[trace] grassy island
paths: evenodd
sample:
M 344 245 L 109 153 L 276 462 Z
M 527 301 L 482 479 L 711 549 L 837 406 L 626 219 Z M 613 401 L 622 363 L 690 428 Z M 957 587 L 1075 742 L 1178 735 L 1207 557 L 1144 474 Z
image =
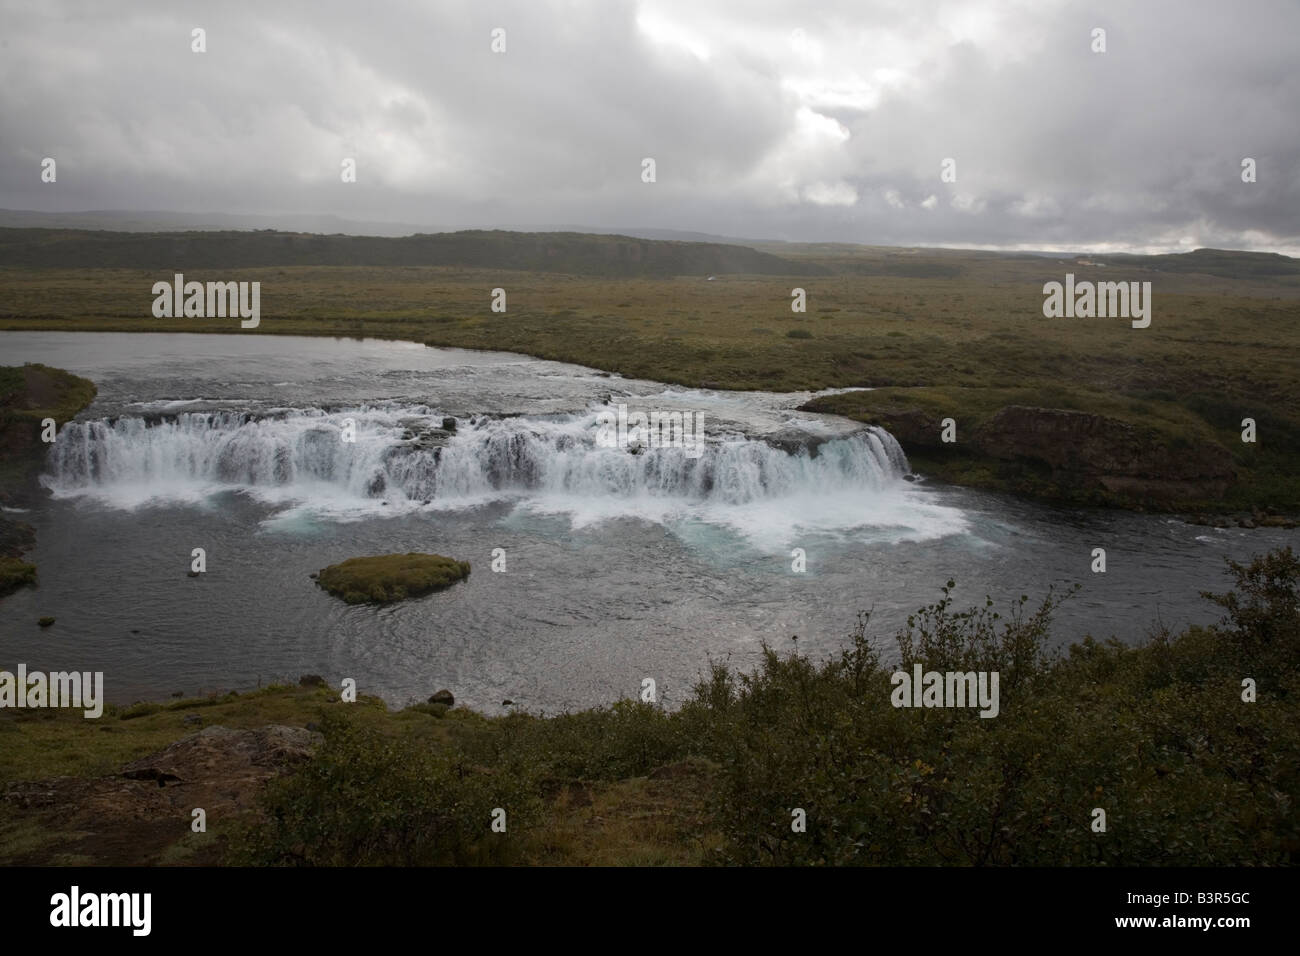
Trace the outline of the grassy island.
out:
M 434 554 L 408 553 L 353 558 L 322 569 L 316 579 L 319 586 L 350 604 L 393 602 L 447 588 L 469 576 L 470 563 Z
M 97 390 L 93 383 L 63 370 L 39 364 L 0 367 L 0 503 L 9 506 L 28 506 L 38 495 L 37 476 L 49 446 L 41 438 L 48 418 L 57 430 L 93 401 Z M 27 524 L 0 514 L 0 597 L 19 588 L 36 583 L 36 566 L 20 559 L 35 543 L 34 530 Z

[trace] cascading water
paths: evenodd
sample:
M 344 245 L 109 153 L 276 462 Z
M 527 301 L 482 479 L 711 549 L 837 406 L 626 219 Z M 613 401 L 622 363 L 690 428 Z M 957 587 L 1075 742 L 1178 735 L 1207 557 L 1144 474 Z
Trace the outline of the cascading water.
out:
M 803 410 L 813 395 L 687 389 L 517 356 L 429 349 L 408 344 L 281 336 L 0 332 L 6 364 L 41 361 L 92 378 L 100 391 L 86 418 L 64 425 L 50 449 L 44 480 L 56 496 L 34 508 L 41 584 L 0 601 L 0 630 L 9 659 L 52 669 L 109 671 L 108 699 L 122 703 L 206 687 L 251 688 L 271 675 L 347 675 L 396 706 L 447 686 L 469 707 L 493 711 L 505 697 L 548 712 L 612 702 L 655 674 L 662 700 L 682 700 L 713 659 L 761 667 L 761 641 L 824 659 L 840 652 L 858 609 L 872 608 L 875 633 L 886 636 L 951 577 L 962 587 L 958 599 L 1009 599 L 1082 578 L 1091 594 L 1060 609 L 1063 637 L 1140 635 L 1157 615 L 1171 627 L 1213 621 L 1213 612 L 1169 596 L 1225 590 L 1221 557 L 1245 560 L 1293 531 L 1197 528 L 1163 517 L 1058 512 L 990 495 L 901 479 L 909 467 L 892 438 L 841 418 Z M 351 556 L 425 550 L 472 562 L 471 578 L 447 591 L 381 609 L 345 606 L 312 584 L 310 573 Z M 704 414 L 704 449 L 651 449 L 639 455 L 597 443 L 597 416 L 622 404 L 633 410 Z M 1142 575 L 1089 575 L 1087 553 L 1097 539 L 1146 569 Z M 207 572 L 190 578 L 193 548 L 207 554 Z M 32 625 L 43 615 L 57 616 L 57 637 Z M 347 418 L 356 422 L 356 443 L 341 441 Z
M 460 419 L 455 428 L 444 431 L 442 414 L 426 406 L 394 405 L 347 410 L 293 409 L 261 416 L 231 411 L 191 412 L 160 418 L 129 417 L 69 423 L 51 452 L 45 482 L 58 496 L 124 494 L 137 502 L 152 496 L 201 495 L 220 490 L 243 490 L 303 501 L 321 493 L 362 503 L 455 505 L 458 499 L 470 503 L 495 495 L 655 498 L 735 505 L 813 493 L 856 492 L 865 496 L 884 490 L 908 472 L 907 460 L 890 434 L 874 427 L 789 448 L 739 434 L 711 435 L 699 454 L 682 447 L 653 448 L 637 455 L 622 447 L 602 447 L 597 440 L 597 410 L 563 416 Z

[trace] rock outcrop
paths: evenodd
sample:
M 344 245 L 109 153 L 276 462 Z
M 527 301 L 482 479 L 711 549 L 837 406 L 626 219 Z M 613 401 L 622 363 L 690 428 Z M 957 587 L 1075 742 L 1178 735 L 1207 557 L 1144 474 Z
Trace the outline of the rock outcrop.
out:
M 1236 476 L 1231 455 L 1222 445 L 1211 441 L 1190 442 L 1180 448 L 1172 447 L 1136 425 L 1099 415 L 1071 410 L 1008 406 L 995 413 L 974 432 L 973 443 L 980 453 L 1001 460 L 1029 459 L 1050 467 L 1054 479 L 1068 485 L 1099 486 L 1109 492 L 1131 498 L 1175 501 L 1221 498 Z

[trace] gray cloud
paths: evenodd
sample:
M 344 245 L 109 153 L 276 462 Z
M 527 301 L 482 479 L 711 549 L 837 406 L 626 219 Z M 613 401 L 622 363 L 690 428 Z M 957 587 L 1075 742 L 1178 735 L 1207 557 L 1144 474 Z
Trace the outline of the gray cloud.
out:
M 1287 1 L 1115 3 L 831 0 L 815 6 L 759 0 L 718 4 L 664 0 L 356 3 L 339 0 L 200 3 L 5 2 L 0 7 L 0 207 L 57 211 L 115 208 L 268 214 L 314 213 L 429 225 L 574 224 L 675 229 L 814 241 L 1165 251 L 1208 246 L 1300 252 L 1300 76 L 1293 68 L 1300 7 Z M 1247 155 L 1258 161 L 1258 183 L 1242 184 L 1239 163 Z M 58 161 L 58 183 L 42 184 L 39 164 L 46 155 Z M 358 183 L 340 183 L 340 160 L 357 159 Z M 207 30 L 208 53 L 189 52 L 193 27 Z M 640 182 L 642 157 L 656 159 L 658 182 Z M 493 27 L 507 30 L 504 55 L 489 50 Z M 957 160 L 957 182 L 939 181 L 944 157 Z M 1107 53 L 1089 50 L 1094 27 L 1106 29 Z

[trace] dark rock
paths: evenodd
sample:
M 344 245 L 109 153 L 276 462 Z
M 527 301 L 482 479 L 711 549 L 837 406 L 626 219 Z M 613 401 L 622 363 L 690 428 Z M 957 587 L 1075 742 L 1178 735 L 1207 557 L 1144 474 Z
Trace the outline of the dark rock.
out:
M 187 725 L 201 725 L 203 721 L 202 717 L 197 714 L 188 714 L 183 719 L 183 723 Z
M 191 578 L 197 578 L 201 572 L 191 570 L 187 572 L 187 576 Z
M 1231 454 L 1217 442 L 1203 441 L 1172 449 L 1160 437 L 1133 424 L 1095 414 L 1071 410 L 1008 406 L 991 416 L 977 431 L 972 441 L 982 453 L 1001 460 L 1027 459 L 1042 462 L 1052 470 L 1054 480 L 1085 487 L 1096 487 L 1131 498 L 1160 500 L 1221 498 L 1236 477 Z
M 512 700 L 507 698 L 502 701 L 502 706 L 512 706 L 516 703 Z
M 454 704 L 454 696 L 448 689 L 441 689 L 428 698 L 428 703 L 435 704 L 444 704 L 450 707 Z
M 181 777 L 155 767 L 140 767 L 142 768 L 124 770 L 120 775 L 126 779 L 139 780 L 155 780 L 159 788 L 164 788 L 169 782 L 181 783 Z
M 299 681 L 299 686 L 304 687 L 328 687 L 327 683 L 322 676 L 314 674 L 301 675 Z
M 38 625 L 42 628 L 46 628 L 53 625 L 57 619 L 51 616 L 43 616 L 37 620 Z
M 424 419 L 408 419 L 401 422 L 405 429 L 402 437 L 411 444 L 404 450 L 408 452 L 412 449 L 429 449 L 438 452 L 457 431 L 457 419 L 449 417 L 443 419 L 441 428 L 432 426 Z
M 783 451 L 792 457 L 806 451 L 810 458 L 816 458 L 821 446 L 831 439 L 826 436 L 814 435 L 794 429 L 786 429 L 763 437 L 768 445 Z

